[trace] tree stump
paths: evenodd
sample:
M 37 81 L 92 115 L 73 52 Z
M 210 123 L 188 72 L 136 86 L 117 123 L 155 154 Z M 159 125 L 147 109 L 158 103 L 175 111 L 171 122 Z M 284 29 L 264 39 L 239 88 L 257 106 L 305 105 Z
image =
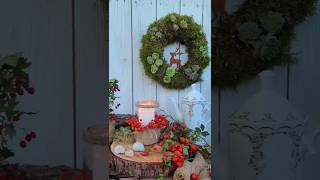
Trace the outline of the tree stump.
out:
M 129 176 L 133 176 L 139 178 L 155 178 L 159 177 L 160 174 L 164 174 L 165 176 L 168 175 L 164 173 L 163 168 L 164 168 L 163 157 L 165 153 L 161 152 L 160 147 L 159 145 L 147 146 L 144 147 L 150 149 L 149 156 L 143 156 L 138 152 L 134 152 L 134 156 L 132 157 L 128 157 L 123 154 L 115 154 L 114 149 L 117 145 L 121 145 L 125 147 L 126 149 L 130 149 L 133 150 L 132 145 L 122 144 L 124 143 L 119 143 L 113 142 L 110 148 L 111 150 L 111 156 L 110 158 L 112 170 L 118 173 Z

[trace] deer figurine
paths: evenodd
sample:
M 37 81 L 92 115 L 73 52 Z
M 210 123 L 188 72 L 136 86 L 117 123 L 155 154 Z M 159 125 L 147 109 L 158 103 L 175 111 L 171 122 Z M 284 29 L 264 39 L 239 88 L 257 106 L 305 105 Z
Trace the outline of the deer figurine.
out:
M 170 52 L 170 57 L 171 55 L 170 61 L 170 65 L 176 64 L 178 69 L 179 68 L 181 67 L 181 60 L 179 59 L 175 59 L 175 56 L 178 55 L 185 54 L 181 52 L 180 51 L 180 47 L 177 47 L 175 51 L 174 52 Z

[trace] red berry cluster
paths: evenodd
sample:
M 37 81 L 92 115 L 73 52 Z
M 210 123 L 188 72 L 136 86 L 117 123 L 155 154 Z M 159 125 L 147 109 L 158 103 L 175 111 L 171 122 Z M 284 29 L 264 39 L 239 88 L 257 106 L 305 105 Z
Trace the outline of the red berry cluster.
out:
M 21 148 L 26 148 L 27 146 L 27 142 L 30 142 L 31 140 L 36 138 L 36 133 L 35 132 L 31 132 L 25 135 L 27 136 L 25 136 L 24 140 L 21 140 L 19 144 Z
M 165 127 L 169 126 L 168 125 L 168 122 L 165 116 L 163 115 L 156 115 L 154 120 L 151 121 L 147 126 L 147 128 L 152 129 L 160 128 Z
M 191 175 L 191 180 L 200 180 L 199 175 L 198 174 L 193 172 Z
M 163 115 L 157 115 L 154 117 L 156 118 L 151 121 L 145 126 L 143 126 L 140 119 L 139 121 L 137 117 L 130 117 L 127 123 L 129 124 L 134 131 L 143 131 L 145 129 L 156 129 L 166 127 L 168 126 L 168 122 L 167 118 Z
M 21 97 L 24 93 L 23 89 L 25 89 L 28 93 L 32 95 L 32 93 L 33 95 L 35 91 L 34 88 L 30 87 L 23 86 L 23 81 L 20 79 L 15 79 L 14 86 L 15 86 L 15 90 L 16 94 L 20 95 Z
M 169 155 L 164 157 L 164 158 L 166 162 L 171 161 L 171 163 L 178 167 L 179 167 L 183 166 L 184 162 L 184 160 L 190 158 L 195 155 L 195 154 L 198 150 L 198 145 L 194 144 L 190 134 L 191 130 L 187 128 L 185 123 L 179 123 L 175 122 L 169 124 L 168 128 L 165 129 L 162 133 L 162 140 L 158 145 L 162 147 L 162 151 L 169 152 L 170 152 Z

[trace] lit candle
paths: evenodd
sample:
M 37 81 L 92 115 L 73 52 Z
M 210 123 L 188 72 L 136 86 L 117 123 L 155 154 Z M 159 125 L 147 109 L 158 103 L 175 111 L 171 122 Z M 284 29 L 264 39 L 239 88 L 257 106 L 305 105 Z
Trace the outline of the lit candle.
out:
M 141 119 L 141 124 L 144 126 L 148 125 L 150 121 L 154 119 L 155 118 L 156 110 L 156 109 L 159 105 L 159 103 L 157 101 L 153 100 L 144 100 L 142 101 L 138 101 L 136 104 L 137 110 L 137 114 L 140 121 Z

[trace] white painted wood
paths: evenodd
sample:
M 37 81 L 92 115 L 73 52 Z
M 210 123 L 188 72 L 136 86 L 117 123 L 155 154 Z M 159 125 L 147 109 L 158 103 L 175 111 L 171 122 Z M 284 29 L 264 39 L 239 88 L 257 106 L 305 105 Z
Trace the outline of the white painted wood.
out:
M 83 163 L 83 151 L 85 144 L 82 138 L 83 132 L 87 127 L 98 124 L 102 124 L 106 122 L 106 111 L 107 97 L 106 92 L 107 74 L 106 61 L 104 61 L 104 36 L 103 27 L 104 23 L 103 20 L 102 5 L 101 1 L 91 0 L 78 0 L 75 5 L 76 13 L 75 17 L 76 37 L 76 73 L 77 82 L 76 86 L 77 104 L 77 162 L 78 167 L 82 167 Z
M 146 32 L 148 27 L 152 22 L 156 20 L 156 1 L 152 0 L 134 0 L 132 6 L 132 32 L 133 42 L 132 40 L 133 46 L 133 86 L 133 101 L 134 103 L 140 100 L 149 99 L 156 99 L 156 82 L 150 78 L 146 76 L 140 57 L 141 41 L 142 37 Z M 136 112 L 136 110 L 133 111 Z M 134 108 L 135 110 L 135 105 Z
M 171 107 L 169 99 L 170 98 L 174 99 L 175 102 L 178 103 L 179 97 L 178 91 L 176 90 L 169 90 L 165 88 L 164 88 L 160 85 L 157 84 L 157 100 L 158 100 L 160 104 L 160 108 L 169 113 L 173 115 L 171 112 L 173 110 L 168 108 Z M 157 19 L 158 19 L 168 14 L 169 13 L 175 12 L 178 13 L 180 12 L 180 0 L 173 1 L 171 0 L 158 0 L 157 3 Z
M 109 3 L 109 78 L 116 78 L 120 81 L 119 85 L 122 90 L 118 93 L 120 98 L 119 101 L 122 105 L 114 113 L 133 113 L 133 104 L 132 73 L 132 48 L 131 15 L 131 0 L 110 0 Z
M 224 167 L 219 168 L 223 169 L 221 175 L 219 170 L 216 175 L 222 179 L 232 179 L 236 178 L 233 173 L 237 171 L 232 166 L 232 160 L 231 155 L 229 151 L 230 150 L 229 135 L 229 120 L 232 113 L 239 109 L 244 101 L 259 90 L 260 86 L 260 83 L 258 79 L 255 79 L 247 83 L 242 84 L 238 86 L 237 90 L 231 90 L 229 89 L 221 91 L 221 103 L 220 101 L 221 111 L 220 110 L 221 115 L 220 119 L 221 125 L 221 144 L 216 148 L 218 148 L 217 152 L 222 152 L 218 155 L 222 162 L 221 163 Z M 274 69 L 276 79 L 274 83 L 274 87 L 275 91 L 286 97 L 286 93 L 287 87 L 286 88 L 287 70 L 286 66 L 279 68 Z M 239 5 L 239 1 L 233 0 L 235 1 L 226 1 L 226 8 L 227 12 L 234 12 Z
M 202 21 L 203 5 L 203 0 L 181 0 L 181 10 L 180 14 L 183 15 L 187 15 L 192 16 L 195 22 L 201 25 L 202 25 Z M 179 90 L 179 98 L 178 100 L 180 105 L 183 98 L 184 97 L 186 96 L 188 92 L 190 92 L 192 88 L 191 89 L 191 86 L 182 90 Z M 200 92 L 201 91 L 200 86 L 201 83 L 197 83 L 197 88 Z M 204 76 L 201 77 L 204 78 Z M 209 23 L 208 26 L 210 25 Z
M 289 101 L 300 111 L 308 115 L 309 119 L 308 125 L 306 131 L 306 139 L 310 142 L 312 133 L 315 129 L 320 127 L 320 112 L 319 114 L 320 98 L 319 94 L 320 88 L 320 77 L 319 68 L 320 64 L 319 59 L 320 35 L 319 37 L 320 27 L 320 3 L 318 2 L 316 11 L 314 16 L 307 18 L 306 21 L 296 27 L 296 38 L 293 43 L 292 48 L 292 52 L 297 54 L 298 62 L 290 67 L 290 86 Z M 320 141 L 318 141 L 317 148 L 318 152 L 315 154 L 306 158 L 303 169 L 303 178 L 309 180 L 319 179 L 319 172 L 318 168 L 320 164 Z
M 39 112 L 31 117 L 25 116 L 17 125 L 28 128 L 35 131 L 38 137 L 34 141 L 30 143 L 26 149 L 21 149 L 18 144 L 20 139 L 24 138 L 24 135 L 20 130 L 16 140 L 11 144 L 16 154 L 11 162 L 30 163 L 41 165 L 49 164 L 52 165 L 58 165 L 63 164 L 72 166 L 73 161 L 72 120 L 72 77 L 71 72 L 72 53 L 71 49 L 72 45 L 71 37 L 71 3 L 68 1 L 48 1 L 36 0 L 28 1 L 10 0 L 10 1 L 0 1 L 0 20 L 1 24 L 0 33 L 0 54 L 3 55 L 18 51 L 24 52 L 24 54 L 33 64 L 29 70 L 31 81 L 31 85 L 35 87 L 36 91 L 34 95 L 21 98 L 21 105 L 19 106 L 22 110 Z

